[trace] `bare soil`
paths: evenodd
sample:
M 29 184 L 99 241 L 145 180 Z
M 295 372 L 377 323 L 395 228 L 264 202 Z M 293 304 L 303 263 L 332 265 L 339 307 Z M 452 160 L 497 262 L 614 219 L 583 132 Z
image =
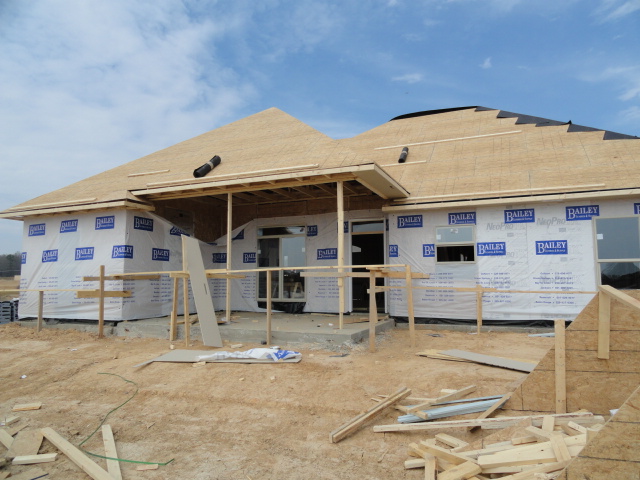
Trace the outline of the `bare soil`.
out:
M 412 396 L 431 397 L 446 388 L 454 389 L 477 384 L 476 396 L 504 394 L 508 385 L 525 374 L 509 370 L 475 364 L 431 359 L 415 355 L 425 349 L 459 349 L 534 361 L 539 360 L 553 343 L 553 338 L 530 337 L 525 333 L 484 333 L 480 335 L 440 330 L 441 337 L 428 336 L 436 331 L 418 330 L 418 346 L 411 349 L 408 331 L 399 329 L 378 337 L 378 352 L 369 354 L 367 344 L 348 349 L 349 355 L 341 357 L 314 344 L 283 346 L 303 353 L 303 360 L 296 364 L 209 364 L 195 367 L 191 364 L 154 363 L 137 369 L 132 366 L 170 351 L 166 340 L 121 338 L 98 339 L 96 335 L 70 330 L 46 329 L 39 333 L 30 328 L 10 324 L 0 326 L 0 419 L 10 415 L 14 404 L 42 402 L 42 409 L 18 413 L 27 429 L 51 427 L 76 446 L 92 433 L 109 412 L 127 400 L 138 389 L 137 396 L 111 414 L 106 423 L 112 425 L 120 458 L 151 462 L 175 461 L 154 471 L 137 471 L 134 463 L 121 463 L 124 479 L 188 479 L 197 480 L 230 479 L 421 479 L 424 470 L 403 470 L 409 443 L 430 437 L 423 433 L 373 433 L 371 425 L 395 423 L 399 412 L 391 409 L 336 445 L 329 442 L 329 433 L 376 403 L 370 399 L 378 394 L 390 394 L 405 385 L 413 390 Z M 56 461 L 39 465 L 54 480 L 77 480 L 90 478 L 61 453 Z M 104 455 L 102 439 L 99 432 L 83 446 L 89 451 Z M 447 432 L 468 439 L 487 435 L 482 432 L 469 435 L 464 429 Z M 56 448 L 45 440 L 39 453 L 56 452 Z M 14 475 L 33 467 L 9 466 Z M 207 349 L 195 340 L 191 348 Z M 259 345 L 245 344 L 241 351 Z M 106 461 L 95 459 L 105 469 Z

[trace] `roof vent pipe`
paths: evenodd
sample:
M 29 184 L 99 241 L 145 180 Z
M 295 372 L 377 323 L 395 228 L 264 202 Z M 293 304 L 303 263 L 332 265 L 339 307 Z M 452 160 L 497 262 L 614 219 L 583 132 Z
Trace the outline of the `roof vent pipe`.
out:
M 204 177 L 206 175 L 217 166 L 221 163 L 221 158 L 216 154 L 212 159 L 200 167 L 194 170 L 193 175 L 196 178 Z
M 404 147 L 402 150 L 402 151 L 398 160 L 398 163 L 405 163 L 406 159 L 408 155 L 408 151 L 409 151 L 408 147 Z

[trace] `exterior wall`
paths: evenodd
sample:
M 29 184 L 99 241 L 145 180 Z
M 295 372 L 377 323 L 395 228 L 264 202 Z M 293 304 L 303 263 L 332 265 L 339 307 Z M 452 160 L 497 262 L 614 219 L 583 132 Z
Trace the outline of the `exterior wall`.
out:
M 485 207 L 475 209 L 435 210 L 389 215 L 389 263 L 410 264 L 413 270 L 429 274 L 431 279 L 414 281 L 414 285 L 472 287 L 480 284 L 485 287 L 523 291 L 564 290 L 595 292 L 598 283 L 595 253 L 594 227 L 590 215 L 604 217 L 637 216 L 637 204 L 631 199 L 627 201 L 553 203 L 545 204 Z M 592 294 L 485 293 L 483 297 L 483 318 L 495 320 L 573 319 L 592 298 Z M 414 308 L 416 317 L 474 319 L 476 315 L 476 292 L 458 292 L 442 290 L 414 290 Z M 475 225 L 476 243 L 476 260 L 471 263 L 436 263 L 434 247 L 438 242 L 436 235 L 436 227 L 455 227 L 462 224 Z M 390 314 L 397 316 L 407 316 L 407 310 L 404 290 L 390 290 Z M 583 205 L 591 214 L 575 217 L 570 208 Z M 546 251 L 535 242 L 556 242 L 553 249 Z M 528 210 L 517 214 L 507 219 L 505 211 Z M 394 284 L 404 285 L 404 281 L 394 280 Z M 496 248 L 487 250 L 487 244 Z
M 153 214 L 121 210 L 114 210 L 97 213 L 44 217 L 24 223 L 21 289 L 97 289 L 97 282 L 83 282 L 82 277 L 99 275 L 99 265 L 105 265 L 106 275 L 134 272 L 182 270 L 181 230 Z M 106 281 L 105 290 L 132 290 L 131 298 L 105 298 L 105 320 L 128 320 L 168 315 L 171 309 L 172 282 L 168 276 L 162 276 L 160 280 L 122 281 Z M 44 293 L 44 318 L 98 320 L 98 299 L 77 299 L 75 291 L 52 291 Z M 38 291 L 21 292 L 19 307 L 20 318 L 33 317 L 38 315 Z M 211 248 L 203 243 L 203 252 Z

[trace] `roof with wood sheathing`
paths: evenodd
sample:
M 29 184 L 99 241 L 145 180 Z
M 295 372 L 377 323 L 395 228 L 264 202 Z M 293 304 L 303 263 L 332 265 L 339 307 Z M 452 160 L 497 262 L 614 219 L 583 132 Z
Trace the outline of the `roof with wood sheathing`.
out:
M 421 203 L 532 195 L 562 194 L 568 192 L 594 192 L 636 189 L 640 179 L 640 139 L 588 127 L 510 112 L 475 106 L 432 111 L 403 115 L 352 138 L 334 140 L 276 108 L 271 108 L 13 207 L 0 213 L 5 218 L 19 218 L 30 215 L 73 211 L 81 206 L 94 205 L 136 207 L 152 204 L 153 193 L 173 188 L 173 198 L 211 193 L 200 187 L 202 181 L 211 187 L 253 174 L 256 179 L 268 176 L 270 172 L 292 172 L 291 177 L 304 176 L 294 172 L 310 170 L 320 178 L 323 171 L 342 171 L 357 166 L 372 165 L 396 186 L 407 191 L 396 200 L 401 203 Z M 222 163 L 202 179 L 193 179 L 193 171 L 215 155 L 222 157 Z M 398 163 L 398 158 L 404 146 L 410 149 L 405 163 Z M 308 183 L 316 181 L 309 175 Z

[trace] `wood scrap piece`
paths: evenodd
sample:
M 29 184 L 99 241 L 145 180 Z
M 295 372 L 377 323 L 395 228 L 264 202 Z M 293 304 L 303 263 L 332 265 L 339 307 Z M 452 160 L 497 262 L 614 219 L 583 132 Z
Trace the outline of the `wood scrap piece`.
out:
M 56 453 L 50 453 L 46 454 L 41 454 L 18 456 L 14 456 L 12 463 L 15 465 L 22 465 L 33 464 L 46 463 L 55 461 L 58 454 Z
M 439 433 L 435 435 L 435 439 L 440 442 L 448 446 L 452 449 L 463 448 L 470 444 L 467 442 L 445 433 Z
M 91 460 L 78 449 L 69 442 L 50 427 L 46 427 L 42 429 L 43 436 L 61 451 L 74 463 L 86 473 L 94 480 L 113 480 L 109 473 L 103 469 Z
M 0 443 L 2 443 L 9 450 L 11 446 L 14 441 L 14 439 L 6 430 L 2 429 L 0 429 Z
M 558 471 L 564 469 L 571 461 L 565 461 L 563 462 L 559 462 L 541 465 L 527 469 L 519 473 L 502 477 L 501 476 L 501 480 L 527 480 L 533 478 L 533 475 L 537 473 L 548 473 Z
M 465 428 L 473 426 L 480 426 L 484 429 L 499 428 L 503 428 L 515 425 L 523 419 L 531 419 L 534 425 L 541 425 L 544 415 L 534 415 L 532 416 L 504 417 L 489 418 L 480 420 L 455 420 L 406 424 L 377 425 L 373 427 L 373 431 L 379 433 L 383 432 L 435 430 L 449 428 Z M 603 423 L 604 417 L 592 414 L 588 413 L 580 413 L 558 414 L 554 415 L 557 424 L 565 424 L 571 421 L 583 425 L 593 425 L 599 423 Z
M 26 423 L 25 424 L 12 427 L 6 430 L 9 435 L 14 436 L 29 425 L 30 424 Z
M 438 480 L 462 480 L 467 479 L 481 473 L 482 469 L 475 463 L 471 461 L 467 461 L 450 469 L 446 470 L 438 475 Z
M 455 465 L 459 465 L 470 461 L 474 463 L 476 462 L 467 457 L 450 451 L 441 447 L 439 447 L 428 442 L 420 442 L 421 449 L 438 458 L 441 458 Z
M 550 438 L 550 442 L 554 453 L 558 462 L 571 461 L 572 457 L 562 436 L 558 434 L 552 434 Z
M 18 416 L 10 416 L 12 417 L 8 417 L 1 423 L 5 426 L 9 426 L 18 421 L 21 418 Z
M 43 440 L 43 434 L 38 430 L 24 430 L 19 432 L 8 451 L 7 451 L 4 458 L 12 459 L 19 456 L 28 456 L 37 455 Z
M 535 367 L 537 363 L 525 362 L 512 359 L 487 355 L 483 354 L 455 349 L 450 349 L 452 350 L 440 351 L 441 354 L 447 355 L 472 361 L 476 363 L 485 364 L 498 367 L 530 373 Z
M 39 402 L 35 402 L 37 403 L 20 404 L 16 404 L 12 409 L 13 412 L 24 411 L 37 410 L 41 408 L 43 403 Z
M 497 402 L 491 407 L 478 415 L 477 419 L 482 419 L 487 418 L 491 415 L 498 409 L 502 407 L 510 398 L 514 392 L 510 392 L 502 396 L 498 402 Z M 480 427 L 476 426 L 474 427 L 470 427 L 470 432 Z
M 430 349 L 417 353 L 416 355 L 434 359 L 438 359 L 442 360 L 462 362 L 469 363 L 473 363 L 471 361 L 442 354 L 439 350 L 435 349 Z
M 541 429 L 547 432 L 552 432 L 554 431 L 555 423 L 554 417 L 550 415 L 546 415 L 548 416 L 544 416 L 542 422 Z
M 426 402 L 413 406 L 407 410 L 407 413 L 414 413 L 414 414 L 420 410 L 435 404 L 449 401 L 459 399 L 476 390 L 476 385 L 471 385 L 436 398 L 434 402 Z
M 48 473 L 39 468 L 33 468 L 29 470 L 16 475 L 10 476 L 11 480 L 33 480 L 40 479 L 44 477 L 48 476 Z
M 114 480 L 122 480 L 122 476 L 120 466 L 120 462 L 116 460 L 111 460 L 111 458 L 118 458 L 116 446 L 112 430 L 110 425 L 102 425 L 102 434 L 105 451 L 105 456 L 108 457 L 106 461 L 107 465 L 107 470 Z
M 380 414 L 383 410 L 411 394 L 411 390 L 406 387 L 402 387 L 387 399 L 373 407 L 366 412 L 357 416 L 337 429 L 330 433 L 330 441 L 335 444 L 356 430 L 366 422 Z
M 423 457 L 425 471 L 424 478 L 426 480 L 436 480 L 437 471 L 436 458 L 431 455 Z
M 562 318 L 561 320 L 555 320 L 555 348 L 554 357 L 555 363 L 554 367 L 555 393 L 555 413 L 566 413 L 567 409 L 566 370 L 565 328 L 565 322 Z
M 136 468 L 137 472 L 138 471 L 157 470 L 159 467 L 159 465 L 157 464 L 147 464 L 143 465 L 138 465 Z
M 9 472 L 0 472 L 0 480 L 4 480 L 10 476 L 12 474 Z

